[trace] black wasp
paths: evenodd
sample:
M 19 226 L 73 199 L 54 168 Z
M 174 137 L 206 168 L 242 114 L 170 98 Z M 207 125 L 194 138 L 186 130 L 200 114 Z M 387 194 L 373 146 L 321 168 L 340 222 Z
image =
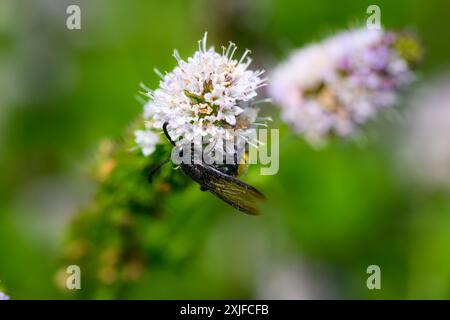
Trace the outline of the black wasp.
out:
M 210 165 L 203 162 L 181 163 L 180 168 L 184 174 L 200 185 L 201 190 L 210 192 L 233 207 L 245 213 L 255 215 L 259 214 L 259 210 L 257 207 L 257 203 L 266 199 L 263 194 L 253 187 L 236 178 L 239 174 L 239 165 L 236 160 L 236 164 L 217 166 Z M 170 158 L 151 168 L 149 175 L 149 182 L 152 182 L 152 177 L 165 163 L 169 162 Z M 171 138 L 167 130 L 168 123 L 163 124 L 163 130 L 167 138 L 173 146 L 177 146 Z

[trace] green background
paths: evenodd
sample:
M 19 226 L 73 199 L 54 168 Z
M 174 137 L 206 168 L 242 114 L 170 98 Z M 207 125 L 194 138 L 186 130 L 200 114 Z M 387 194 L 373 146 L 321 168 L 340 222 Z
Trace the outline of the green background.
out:
M 280 128 L 280 170 L 276 176 L 260 176 L 258 167 L 252 168 L 244 180 L 261 189 L 269 199 L 258 218 L 243 215 L 193 186 L 168 198 L 156 226 L 141 214 L 143 230 L 137 230 L 139 240 L 145 239 L 142 253 L 165 251 L 164 258 L 151 254 L 138 281 L 124 284 L 117 291 L 117 283 L 100 283 L 91 269 L 85 271 L 95 276 L 82 280 L 83 290 L 70 293 L 58 289 L 56 273 L 64 266 L 60 259 L 66 238 L 77 237 L 76 230 L 67 235 L 70 221 L 93 196 L 97 187 L 87 171 L 102 138 L 119 137 L 143 109 L 135 98 L 141 81 L 155 89 L 159 81 L 151 69 L 170 70 L 176 65 L 171 52 L 176 47 L 183 58 L 192 55 L 205 31 L 209 31 L 209 43 L 218 47 L 232 40 L 242 49 L 251 48 L 255 66 L 269 69 L 294 49 L 344 28 L 363 24 L 367 18 L 366 9 L 374 1 L 220 0 L 171 1 L 67 0 L 0 0 L 0 284 L 13 299 L 110 298 L 140 299 L 165 298 L 276 298 L 281 297 L 373 299 L 388 298 L 450 298 L 450 198 L 447 190 L 425 190 L 399 174 L 396 162 L 394 136 L 402 125 L 381 117 L 366 127 L 367 142 L 363 143 L 332 141 L 324 150 L 314 150 L 277 120 L 277 109 L 269 105 L 263 106 L 262 113 L 274 116 L 273 127 Z M 400 1 L 378 1 L 383 25 L 390 29 L 411 28 L 420 37 L 426 54 L 419 73 L 419 83 L 449 65 L 450 1 Z M 70 3 L 81 6 L 82 30 L 66 30 L 66 8 Z M 382 290 L 367 290 L 367 266 L 380 265 L 382 274 Z M 114 243 L 115 239 L 104 236 L 102 244 Z

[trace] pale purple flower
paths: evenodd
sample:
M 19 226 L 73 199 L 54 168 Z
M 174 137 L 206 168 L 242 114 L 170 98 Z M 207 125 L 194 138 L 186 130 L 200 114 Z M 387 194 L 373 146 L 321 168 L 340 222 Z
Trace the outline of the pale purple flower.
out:
M 328 135 L 333 134 L 344 137 L 354 134 L 360 125 L 376 115 L 381 109 L 396 104 L 400 91 L 413 81 L 414 76 L 407 63 L 395 49 L 396 34 L 380 30 L 358 29 L 340 33 L 319 43 L 313 44 L 296 51 L 284 62 L 275 69 L 271 76 L 271 84 L 268 91 L 273 100 L 282 108 L 282 118 L 293 127 L 295 131 L 305 136 L 308 141 L 314 144 L 322 144 Z

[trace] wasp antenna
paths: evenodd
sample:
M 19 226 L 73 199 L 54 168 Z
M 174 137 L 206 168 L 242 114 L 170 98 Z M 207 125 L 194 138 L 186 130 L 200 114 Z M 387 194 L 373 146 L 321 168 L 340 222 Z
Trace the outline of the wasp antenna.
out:
M 168 124 L 166 121 L 163 125 L 163 129 L 164 133 L 171 144 L 174 146 L 176 145 L 172 139 L 171 138 L 169 134 L 167 128 Z

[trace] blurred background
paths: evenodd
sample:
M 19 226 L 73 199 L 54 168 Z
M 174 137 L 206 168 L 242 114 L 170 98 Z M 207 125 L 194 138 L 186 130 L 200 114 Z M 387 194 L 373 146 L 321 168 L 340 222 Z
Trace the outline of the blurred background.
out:
M 390 1 L 206 0 L 183 1 L 55 0 L 0 0 L 0 287 L 13 299 L 115 299 L 197 299 L 259 298 L 266 299 L 373 299 L 450 298 L 450 130 L 449 95 L 435 103 L 446 110 L 430 113 L 427 124 L 420 124 L 423 115 L 407 102 L 426 95 L 419 90 L 433 89 L 444 81 L 431 80 L 444 73 L 450 62 L 450 44 L 445 35 L 450 29 L 450 3 L 446 1 L 404 0 Z M 205 31 L 209 32 L 209 43 L 217 48 L 231 40 L 242 50 L 251 48 L 255 66 L 269 69 L 295 49 L 346 27 L 363 25 L 367 19 L 366 8 L 372 4 L 380 5 L 382 24 L 389 29 L 411 28 L 419 37 L 426 51 L 416 85 L 408 92 L 396 115 L 381 115 L 364 130 L 365 141 L 358 143 L 332 142 L 323 150 L 314 150 L 278 120 L 275 106 L 265 105 L 262 112 L 276 118 L 272 126 L 280 129 L 280 170 L 276 176 L 260 176 L 258 168 L 251 168 L 244 180 L 256 186 L 269 198 L 259 218 L 244 215 L 189 184 L 182 192 L 168 191 L 162 183 L 156 192 L 131 174 L 118 177 L 112 187 L 93 179 L 89 169 L 108 148 L 103 139 L 120 137 L 143 110 L 136 98 L 140 82 L 155 89 L 159 82 L 153 68 L 170 71 L 175 65 L 171 50 L 177 48 L 183 58 L 192 55 Z M 82 272 L 82 290 L 70 292 L 64 288 L 65 269 L 71 263 L 80 264 Z M 66 9 L 72 3 L 81 7 L 81 30 L 68 30 Z M 368 265 L 379 265 L 381 269 L 381 290 L 367 290 Z M 124 161 L 130 168 L 143 166 L 142 160 Z M 136 196 L 137 201 L 124 200 L 121 195 Z M 157 192 L 166 193 L 159 203 Z

